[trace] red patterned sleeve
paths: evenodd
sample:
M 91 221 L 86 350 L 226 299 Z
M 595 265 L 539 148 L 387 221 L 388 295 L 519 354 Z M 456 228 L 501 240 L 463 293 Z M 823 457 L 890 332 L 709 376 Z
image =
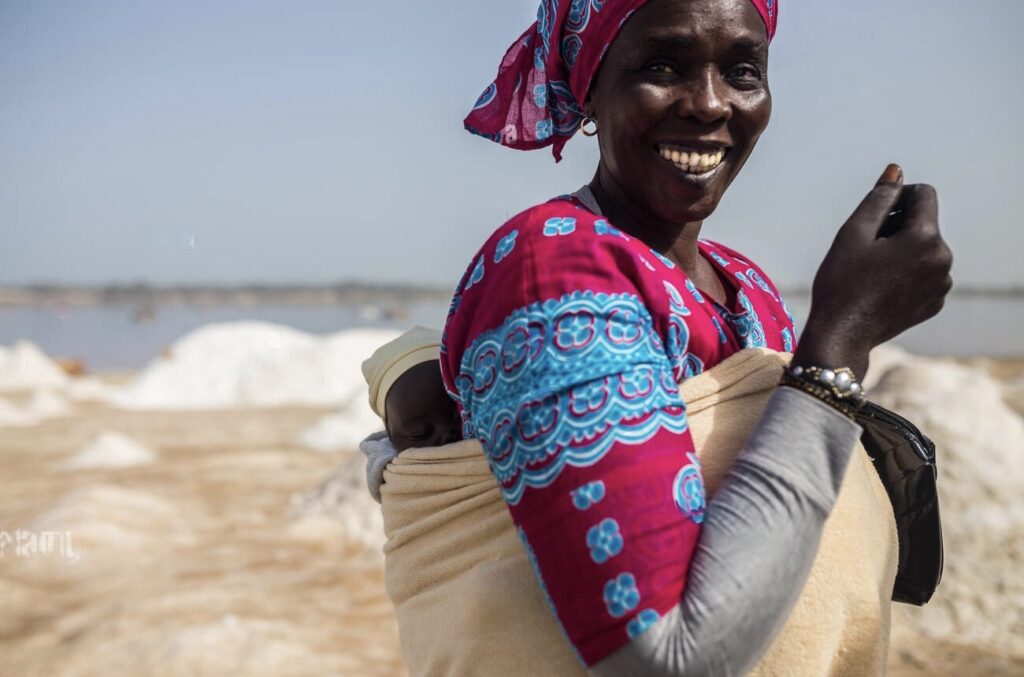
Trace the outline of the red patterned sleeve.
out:
M 542 585 L 570 641 L 586 664 L 591 666 L 630 641 L 679 603 L 706 506 L 703 483 L 676 380 L 686 370 L 687 310 L 680 291 L 659 273 L 659 267 L 672 265 L 594 215 L 566 201 L 552 201 L 517 216 L 493 235 L 471 264 L 455 296 L 445 333 L 442 366 L 447 388 L 460 405 L 466 437 L 479 438 Z

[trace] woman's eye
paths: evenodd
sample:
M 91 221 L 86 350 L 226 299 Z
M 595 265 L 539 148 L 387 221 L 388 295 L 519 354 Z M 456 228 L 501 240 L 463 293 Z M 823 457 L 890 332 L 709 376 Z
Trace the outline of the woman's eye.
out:
M 671 65 L 663 62 L 651 62 L 645 66 L 645 70 L 649 72 L 664 73 L 673 73 L 674 71 Z
M 745 64 L 733 68 L 728 75 L 732 78 L 747 81 L 759 81 L 761 78 L 761 71 L 753 65 Z

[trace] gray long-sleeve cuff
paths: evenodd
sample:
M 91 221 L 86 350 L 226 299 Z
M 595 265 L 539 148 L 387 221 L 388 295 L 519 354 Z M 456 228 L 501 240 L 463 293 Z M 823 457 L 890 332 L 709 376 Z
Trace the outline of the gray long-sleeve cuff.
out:
M 679 604 L 637 639 L 589 669 L 595 677 L 621 677 L 629 675 L 742 675 L 749 671 L 763 655 L 785 623 L 805 583 L 817 553 L 823 527 L 835 503 L 853 450 L 862 428 L 815 397 L 784 386 L 773 393 L 763 415 L 708 508 L 700 540 L 690 566 L 687 587 Z

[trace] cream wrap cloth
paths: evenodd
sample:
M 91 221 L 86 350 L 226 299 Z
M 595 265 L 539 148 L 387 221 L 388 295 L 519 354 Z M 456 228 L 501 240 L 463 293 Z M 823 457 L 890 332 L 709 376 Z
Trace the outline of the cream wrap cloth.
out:
M 496 675 L 501 676 L 586 675 L 545 600 L 478 441 L 470 440 L 443 447 L 405 451 L 386 468 L 381 493 L 386 536 L 385 563 L 386 589 L 396 608 L 403 654 L 412 676 Z M 752 675 L 876 675 L 884 673 L 889 634 L 891 596 L 898 555 L 894 518 L 888 497 L 865 451 L 858 443 L 831 516 L 826 522 L 820 548 L 804 590 L 784 628 Z M 708 493 L 713 495 L 757 422 L 790 356 L 760 348 L 738 352 L 712 369 L 680 385 Z

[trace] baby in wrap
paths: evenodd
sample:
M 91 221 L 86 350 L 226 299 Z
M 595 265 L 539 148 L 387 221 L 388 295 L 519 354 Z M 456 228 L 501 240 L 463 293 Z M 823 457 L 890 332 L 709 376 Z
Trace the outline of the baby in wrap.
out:
M 706 570 L 699 570 L 694 590 L 672 613 L 587 673 L 562 633 L 499 492 L 488 471 L 482 450 L 476 449 L 479 463 L 469 469 L 465 450 L 455 453 L 451 447 L 462 439 L 457 407 L 445 390 L 440 373 L 440 332 L 418 327 L 379 348 L 363 365 L 371 407 L 384 422 L 385 430 L 370 436 L 359 446 L 367 457 L 367 481 L 371 495 L 380 503 L 385 467 L 407 448 L 415 450 L 392 465 L 384 518 L 387 531 L 385 582 L 398 616 L 403 652 L 413 674 L 500 674 L 621 675 L 650 673 L 636 666 L 696 664 L 698 674 L 746 673 L 750 666 L 733 671 L 733 648 L 749 641 L 767 652 L 752 674 L 851 674 L 879 674 L 884 671 L 889 623 L 888 607 L 896 563 L 896 541 L 888 500 L 863 450 L 858 451 L 840 501 L 839 490 L 859 429 L 829 408 L 816 404 L 784 426 L 754 428 L 764 406 L 789 406 L 778 399 L 804 397 L 787 389 L 771 398 L 785 359 L 770 350 L 745 351 L 684 385 L 691 432 L 703 451 L 704 471 L 714 494 L 743 448 L 755 449 L 745 457 L 746 469 L 776 483 L 779 476 L 750 468 L 751 459 L 765 458 L 788 474 L 816 473 L 828 481 L 801 480 L 792 486 L 815 487 L 811 498 L 790 506 L 787 492 L 746 491 L 744 482 L 735 494 L 737 508 L 725 510 L 727 530 L 742 529 L 788 548 L 805 547 L 811 555 L 768 570 L 745 554 L 754 538 L 712 540 Z M 766 576 L 779 596 L 804 591 L 790 614 L 762 624 L 743 605 L 725 604 L 732 580 L 750 581 Z M 804 585 L 803 579 L 816 554 L 823 529 L 823 553 Z M 814 422 L 811 416 L 843 424 L 838 432 Z M 799 537 L 805 521 L 818 525 L 811 538 Z M 473 638 L 502 636 L 501 649 Z M 695 621 L 707 607 L 720 610 L 704 622 Z M 451 626 L 473 628 L 470 634 L 450 632 Z M 688 633 L 689 645 L 675 641 L 677 633 Z M 821 509 L 818 496 L 824 496 L 832 511 Z M 430 467 L 429 476 L 416 474 L 422 464 Z M 781 458 L 771 451 L 781 447 L 790 452 Z M 711 425 L 716 417 L 730 422 L 725 426 Z M 830 511 L 829 529 L 822 527 Z
M 455 402 L 447 395 L 442 380 L 439 362 L 441 335 L 439 331 L 417 326 L 379 348 L 362 365 L 363 374 L 369 388 L 370 407 L 383 420 L 385 431 L 369 436 L 359 447 L 367 457 L 367 481 L 372 496 L 379 502 L 384 469 L 393 458 L 406 449 L 442 446 L 461 440 L 461 423 Z

